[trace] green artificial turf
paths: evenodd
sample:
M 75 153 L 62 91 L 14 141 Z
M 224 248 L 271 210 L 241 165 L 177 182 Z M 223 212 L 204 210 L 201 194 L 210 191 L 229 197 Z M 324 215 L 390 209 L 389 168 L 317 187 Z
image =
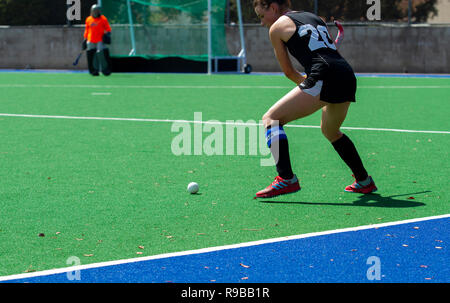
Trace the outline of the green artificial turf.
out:
M 293 167 L 300 180 L 302 191 L 270 200 L 253 200 L 254 193 L 268 185 L 276 175 L 275 167 L 262 167 L 259 162 L 268 155 L 249 155 L 248 145 L 244 155 L 175 155 L 172 148 L 173 140 L 180 132 L 172 129 L 176 120 L 194 120 L 194 112 L 201 113 L 203 120 L 258 122 L 269 107 L 293 87 L 289 81 L 279 76 L 232 75 L 123 74 L 94 78 L 86 74 L 0 73 L 0 113 L 67 117 L 40 117 L 0 116 L 0 181 L 0 276 L 63 267 L 71 255 L 80 258 L 82 264 L 132 258 L 349 227 L 403 220 L 449 213 L 448 183 L 450 138 L 448 133 L 397 132 L 377 130 L 343 130 L 355 143 L 369 172 L 380 190 L 372 196 L 344 193 L 343 187 L 353 182 L 351 173 L 318 129 L 287 127 Z M 445 131 L 449 131 L 449 79 L 359 78 L 358 102 L 352 105 L 344 127 Z M 207 138 L 216 131 L 228 134 L 225 125 L 207 129 L 208 124 L 197 124 L 203 146 L 208 146 Z M 320 125 L 320 112 L 291 124 L 315 126 Z M 186 186 L 191 180 L 200 184 L 200 192 L 194 196 L 187 193 Z M 191 153 L 194 153 L 194 123 L 185 123 L 191 134 Z M 86 117 L 153 119 L 158 120 L 99 120 Z

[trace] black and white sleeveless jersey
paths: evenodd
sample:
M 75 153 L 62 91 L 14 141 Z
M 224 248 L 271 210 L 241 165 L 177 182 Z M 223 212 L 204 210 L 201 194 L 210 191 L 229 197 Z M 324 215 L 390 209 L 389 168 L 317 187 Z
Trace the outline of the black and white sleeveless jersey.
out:
M 306 12 L 289 12 L 284 15 L 288 17 L 296 24 L 296 31 L 292 36 L 285 44 L 289 51 L 299 62 L 305 69 L 307 77 L 299 86 L 305 92 L 314 96 L 320 95 L 320 100 L 331 103 L 356 102 L 357 79 L 352 68 L 344 58 L 339 54 L 333 41 L 330 36 L 325 22 L 314 14 Z
M 304 68 L 308 77 L 312 76 L 321 79 L 320 74 L 335 61 L 339 63 L 346 62 L 338 52 L 334 43 L 329 33 L 325 22 L 315 14 L 301 11 L 302 12 L 289 12 L 284 15 L 288 17 L 296 24 L 296 31 L 290 39 L 285 44 L 293 57 L 295 57 Z

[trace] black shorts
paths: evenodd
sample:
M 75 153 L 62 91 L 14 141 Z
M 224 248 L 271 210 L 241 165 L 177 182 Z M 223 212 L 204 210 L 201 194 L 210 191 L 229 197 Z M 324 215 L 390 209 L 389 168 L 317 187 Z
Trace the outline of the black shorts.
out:
M 298 86 L 305 92 L 311 95 L 316 96 L 320 94 L 320 100 L 330 103 L 356 102 L 356 97 L 357 81 L 352 68 L 345 60 L 338 60 L 333 62 L 325 68 L 316 69 L 315 72 L 308 75 L 307 79 Z

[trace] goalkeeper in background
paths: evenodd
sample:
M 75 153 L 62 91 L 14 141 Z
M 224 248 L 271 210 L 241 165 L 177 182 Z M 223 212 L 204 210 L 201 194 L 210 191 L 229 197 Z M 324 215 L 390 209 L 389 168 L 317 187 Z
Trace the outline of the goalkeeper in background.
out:
M 105 45 L 111 43 L 111 27 L 106 17 L 101 14 L 100 6 L 94 4 L 91 8 L 91 15 L 86 20 L 85 25 L 84 40 L 82 45 L 82 49 L 87 51 L 87 57 L 89 73 L 94 76 L 98 76 L 100 71 L 106 76 L 111 75 L 111 62 L 109 53 L 109 49 Z

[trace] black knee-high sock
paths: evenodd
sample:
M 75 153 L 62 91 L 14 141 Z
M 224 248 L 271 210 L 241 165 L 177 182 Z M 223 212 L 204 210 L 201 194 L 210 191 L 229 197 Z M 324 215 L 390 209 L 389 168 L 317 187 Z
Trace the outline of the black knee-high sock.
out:
M 352 171 L 357 181 L 362 181 L 367 180 L 368 174 L 364 167 L 360 157 L 352 141 L 344 134 L 341 138 L 334 142 L 332 144 L 334 148 L 342 159 Z
M 276 168 L 279 176 L 284 179 L 292 179 L 294 176 L 291 165 L 290 157 L 289 152 L 289 147 L 287 138 L 282 127 L 276 127 L 272 128 L 269 126 L 266 132 L 266 136 L 268 140 L 268 145 L 276 164 Z

